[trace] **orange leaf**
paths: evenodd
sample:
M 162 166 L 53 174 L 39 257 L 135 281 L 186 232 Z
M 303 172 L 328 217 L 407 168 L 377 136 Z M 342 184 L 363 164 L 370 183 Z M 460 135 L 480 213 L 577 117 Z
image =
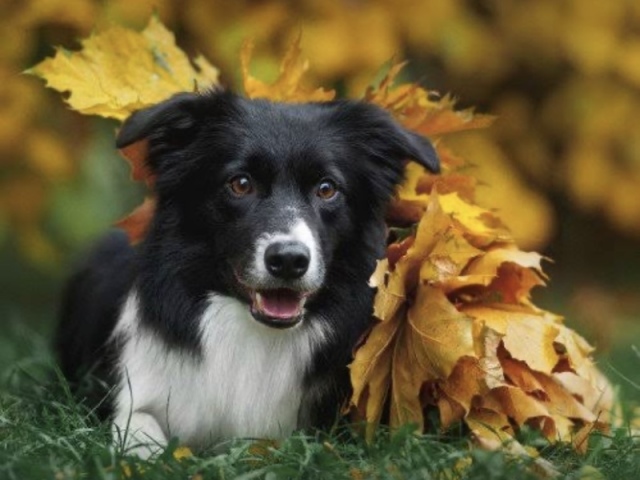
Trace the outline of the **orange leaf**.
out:
M 527 393 L 532 395 L 541 400 L 548 400 L 548 396 L 543 387 L 537 379 L 532 371 L 527 367 L 526 363 L 508 358 L 503 358 L 501 362 L 505 375 L 513 384 Z
M 462 357 L 455 366 L 451 374 L 446 381 L 442 383 L 441 389 L 448 397 L 454 400 L 463 407 L 465 415 L 471 410 L 473 398 L 479 395 L 486 395 L 490 390 L 491 381 L 487 381 L 487 377 L 491 375 L 482 368 L 481 362 L 478 358 L 468 357 Z M 447 426 L 443 425 L 444 429 Z
M 156 205 L 155 199 L 151 197 L 147 197 L 142 204 L 135 209 L 131 214 L 115 223 L 115 226 L 123 229 L 127 234 L 131 244 L 137 244 L 143 240 L 147 232 L 154 214 Z
M 154 177 L 147 164 L 148 154 L 148 139 L 143 139 L 127 146 L 119 150 L 119 152 L 128 162 L 131 168 L 131 178 L 135 181 L 144 181 L 148 187 L 152 186 L 154 181 Z
M 496 293 L 504 304 L 526 305 L 533 308 L 530 302 L 530 292 L 535 286 L 545 285 L 545 281 L 541 279 L 540 274 L 531 269 L 522 267 L 513 263 L 504 263 L 499 267 L 497 276 L 487 288 L 489 295 Z
M 515 421 L 517 425 L 524 425 L 531 421 L 537 421 L 542 433 L 550 440 L 555 440 L 556 432 L 555 424 L 548 409 L 543 403 L 528 395 L 520 389 L 512 386 L 502 386 L 492 390 L 489 395 L 483 397 L 479 403 L 484 408 L 497 412 L 503 413 L 507 416 Z
M 485 128 L 493 123 L 494 117 L 486 115 L 475 115 L 472 110 L 457 111 L 453 108 L 455 103 L 451 97 L 446 96 L 439 101 L 431 100 L 429 92 L 414 84 L 405 84 L 393 87 L 396 78 L 407 62 L 399 63 L 395 62 L 377 87 L 370 87 L 364 95 L 364 100 L 378 105 L 386 109 L 396 116 L 406 127 L 424 135 L 438 135 L 472 129 Z
M 453 108 L 455 103 L 451 97 L 446 96 L 437 104 L 438 108 L 431 111 L 414 129 L 419 133 L 426 135 L 438 135 L 467 130 L 478 129 L 489 127 L 495 121 L 495 117 L 488 115 L 482 115 L 474 114 L 472 109 L 464 110 L 454 110 Z

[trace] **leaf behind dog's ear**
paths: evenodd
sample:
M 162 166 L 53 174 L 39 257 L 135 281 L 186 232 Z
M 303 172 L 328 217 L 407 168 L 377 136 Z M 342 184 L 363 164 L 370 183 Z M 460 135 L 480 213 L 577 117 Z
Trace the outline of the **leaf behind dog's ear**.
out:
M 180 93 L 156 105 L 135 112 L 125 121 L 116 138 L 116 147 L 121 149 L 136 142 L 147 138 L 162 129 L 165 133 L 170 132 L 183 132 L 193 127 L 195 123 L 195 119 L 193 115 L 193 107 L 201 95 L 195 93 Z

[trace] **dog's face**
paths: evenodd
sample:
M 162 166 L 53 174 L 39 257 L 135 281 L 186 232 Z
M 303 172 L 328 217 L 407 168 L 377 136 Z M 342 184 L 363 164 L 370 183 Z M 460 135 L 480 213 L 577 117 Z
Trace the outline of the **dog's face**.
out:
M 187 290 L 229 293 L 247 302 L 255 319 L 275 328 L 292 327 L 304 318 L 305 304 L 321 290 L 336 262 L 350 259 L 336 259 L 337 252 L 356 248 L 370 223 L 381 229 L 384 208 L 403 173 L 403 159 L 414 159 L 434 171 L 438 169 L 437 157 L 429 141 L 403 129 L 379 108 L 356 102 L 330 102 L 318 104 L 284 104 L 247 100 L 228 93 L 213 92 L 206 94 L 181 94 L 155 107 L 135 113 L 123 126 L 118 139 L 119 148 L 145 138 L 149 143 L 149 165 L 155 174 L 158 208 L 147 242 L 150 248 L 163 249 L 182 275 Z

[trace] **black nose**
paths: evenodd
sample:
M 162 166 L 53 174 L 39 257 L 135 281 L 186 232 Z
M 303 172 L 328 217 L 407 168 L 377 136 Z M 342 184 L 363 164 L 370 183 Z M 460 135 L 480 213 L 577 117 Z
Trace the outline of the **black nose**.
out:
M 289 280 L 296 279 L 302 277 L 308 269 L 310 260 L 310 253 L 308 248 L 302 243 L 293 241 L 287 241 L 285 242 L 277 242 L 272 244 L 266 249 L 264 257 L 266 267 L 270 274 L 279 278 Z

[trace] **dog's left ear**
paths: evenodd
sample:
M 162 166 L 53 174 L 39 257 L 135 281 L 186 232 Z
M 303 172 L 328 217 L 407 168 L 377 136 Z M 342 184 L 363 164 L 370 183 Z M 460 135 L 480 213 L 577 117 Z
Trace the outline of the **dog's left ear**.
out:
M 124 122 L 117 135 L 116 145 L 119 150 L 141 141 L 146 141 L 143 163 L 154 175 L 162 176 L 164 180 L 159 179 L 157 185 L 179 184 L 186 174 L 192 172 L 193 156 L 183 154 L 186 148 L 198 139 L 200 131 L 205 127 L 210 128 L 223 122 L 223 118 L 232 110 L 235 96 L 223 90 L 212 90 L 201 93 L 179 93 L 155 105 L 136 111 Z
M 383 135 L 388 146 L 382 150 L 388 150 L 388 154 L 392 159 L 401 160 L 411 160 L 415 161 L 427 169 L 434 173 L 440 173 L 440 161 L 436 151 L 432 143 L 429 139 L 407 129 L 401 125 L 388 114 L 384 111 L 384 118 L 380 118 L 379 135 Z
M 418 134 L 408 130 L 398 125 L 400 132 L 395 135 L 399 138 L 398 146 L 402 155 L 417 162 L 424 167 L 434 173 L 440 173 L 440 161 L 436 151 L 430 140 Z
M 369 103 L 349 101 L 343 101 L 334 103 L 337 123 L 343 130 L 349 132 L 350 143 L 356 146 L 375 162 L 378 168 L 382 168 L 389 173 L 395 173 L 398 178 L 394 181 L 400 181 L 403 168 L 403 160 L 413 160 L 432 172 L 436 173 L 440 172 L 440 162 L 435 149 L 430 140 L 405 128 L 399 123 L 386 111 L 379 107 Z

